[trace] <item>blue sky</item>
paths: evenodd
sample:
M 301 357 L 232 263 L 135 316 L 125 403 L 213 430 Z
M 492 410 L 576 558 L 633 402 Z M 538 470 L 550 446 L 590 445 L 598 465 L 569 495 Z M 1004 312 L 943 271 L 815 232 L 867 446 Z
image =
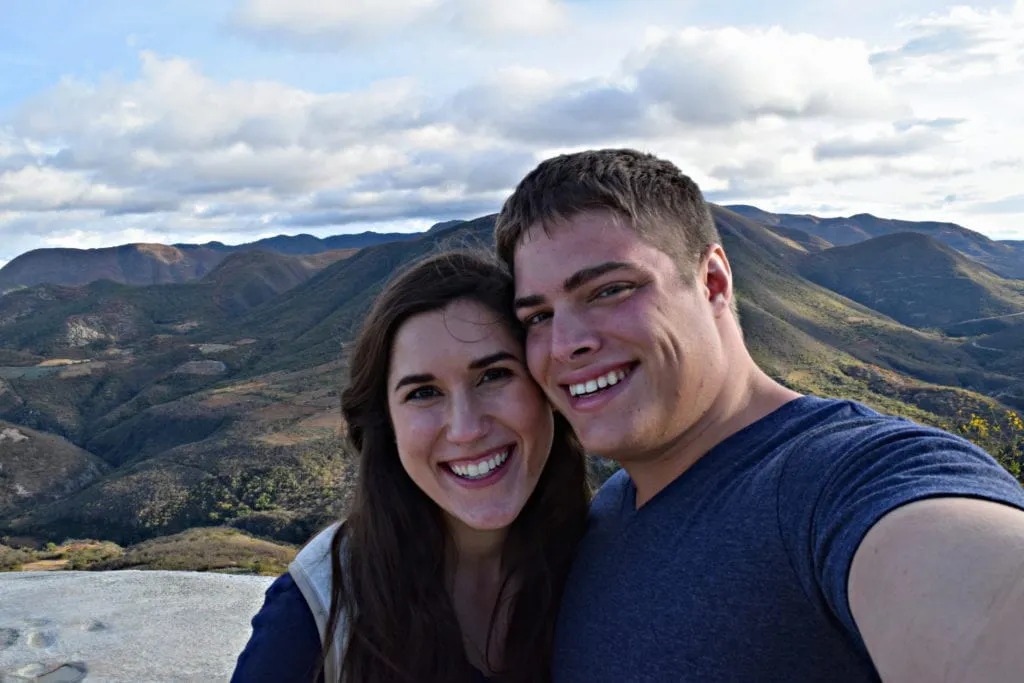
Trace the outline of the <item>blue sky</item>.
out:
M 0 264 L 29 249 L 57 246 L 96 247 L 131 242 L 240 242 L 280 233 L 334 234 L 368 229 L 421 230 L 436 221 L 494 212 L 520 176 L 547 155 L 586 147 L 628 145 L 666 155 L 696 179 L 714 202 L 754 204 L 768 210 L 840 215 L 868 212 L 887 217 L 954 221 L 998 239 L 1024 239 L 1024 121 L 1019 114 L 1024 82 L 1024 1 L 963 5 L 921 0 L 702 2 L 691 0 L 524 0 L 514 3 L 468 0 L 190 0 L 159 4 L 111 0 L 0 0 Z

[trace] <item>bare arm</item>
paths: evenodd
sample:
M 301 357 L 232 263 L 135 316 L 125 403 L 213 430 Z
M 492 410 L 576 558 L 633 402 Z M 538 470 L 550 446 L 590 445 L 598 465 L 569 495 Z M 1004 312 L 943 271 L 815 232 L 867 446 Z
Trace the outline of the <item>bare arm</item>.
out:
M 1019 683 L 1024 680 L 1024 512 L 1005 505 L 968 498 L 937 498 L 911 503 L 888 514 L 872 527 L 855 553 L 849 577 L 848 590 L 850 609 L 876 667 L 885 683 Z

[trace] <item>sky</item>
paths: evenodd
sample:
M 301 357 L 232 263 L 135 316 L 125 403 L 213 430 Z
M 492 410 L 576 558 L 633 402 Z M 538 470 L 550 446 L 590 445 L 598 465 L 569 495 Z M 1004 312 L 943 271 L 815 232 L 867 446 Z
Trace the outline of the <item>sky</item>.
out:
M 769 211 L 838 216 L 867 213 L 890 218 L 953 221 L 997 239 L 1024 239 L 1024 0 L 966 5 L 924 0 L 777 0 L 772 3 L 730 0 L 181 0 L 168 4 L 123 0 L 0 0 L 0 265 L 28 250 L 49 247 L 100 247 L 135 242 L 236 244 L 274 235 L 423 230 L 438 221 L 495 213 L 521 177 L 545 157 L 580 149 L 626 145 L 668 158 L 698 182 L 708 199 L 721 204 L 749 203 Z

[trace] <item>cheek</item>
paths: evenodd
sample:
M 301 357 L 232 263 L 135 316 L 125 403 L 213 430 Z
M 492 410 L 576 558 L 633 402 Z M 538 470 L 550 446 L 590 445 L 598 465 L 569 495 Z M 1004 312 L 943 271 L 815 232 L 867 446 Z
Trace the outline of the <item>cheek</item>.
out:
M 502 399 L 502 403 L 506 416 L 506 424 L 514 430 L 521 441 L 530 451 L 530 469 L 531 473 L 542 468 L 550 451 L 554 432 L 554 420 L 551 407 L 540 388 L 531 382 L 522 381 Z
M 392 421 L 399 458 L 407 471 L 412 468 L 421 467 L 429 460 L 432 448 L 439 430 L 439 424 L 430 411 L 416 410 L 403 410 L 399 408 L 392 411 Z
M 526 342 L 526 359 L 528 369 L 531 375 L 539 381 L 543 381 L 548 362 L 548 350 L 550 347 L 542 332 L 534 332 L 528 335 Z

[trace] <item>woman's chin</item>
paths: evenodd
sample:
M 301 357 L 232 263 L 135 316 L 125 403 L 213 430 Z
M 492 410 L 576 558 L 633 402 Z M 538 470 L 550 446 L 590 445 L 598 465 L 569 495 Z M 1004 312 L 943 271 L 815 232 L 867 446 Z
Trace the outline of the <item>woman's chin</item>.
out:
M 522 505 L 511 505 L 507 507 L 490 507 L 486 510 L 476 509 L 462 509 L 448 510 L 449 523 L 456 527 L 478 532 L 493 532 L 506 531 L 511 526 L 522 510 Z

